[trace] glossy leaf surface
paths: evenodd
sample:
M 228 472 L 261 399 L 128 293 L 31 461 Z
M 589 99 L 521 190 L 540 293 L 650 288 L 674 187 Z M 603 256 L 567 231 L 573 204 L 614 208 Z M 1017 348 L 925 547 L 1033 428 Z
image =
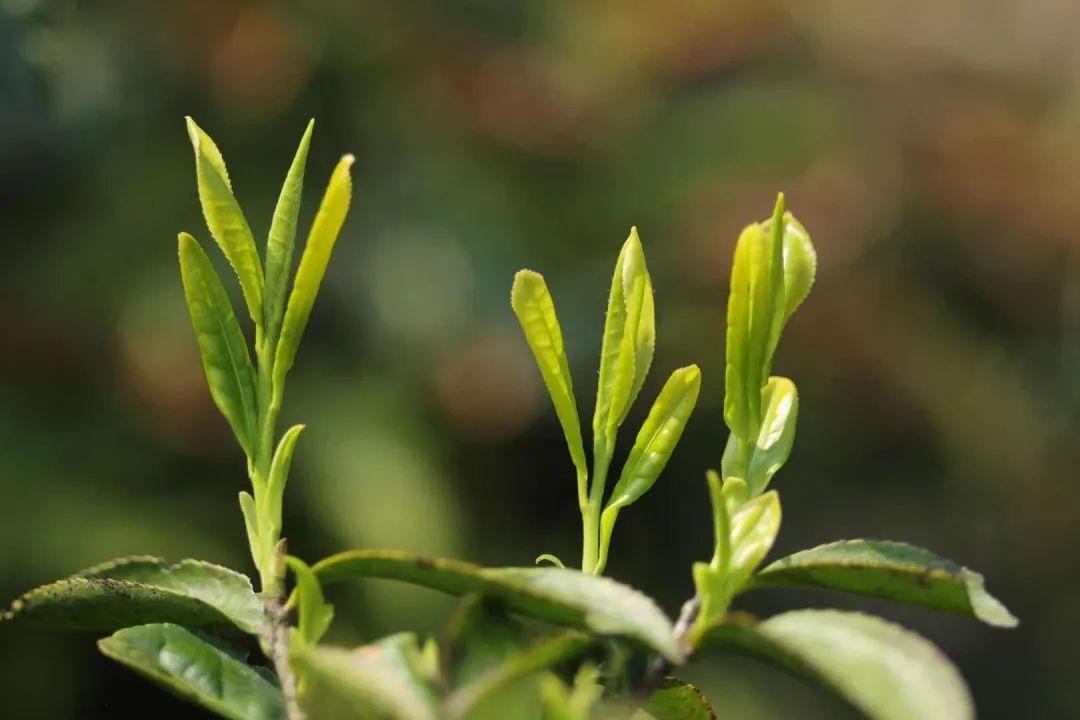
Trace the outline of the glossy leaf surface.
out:
M 186 120 L 189 135 L 195 153 L 198 191 L 199 198 L 206 221 L 211 233 L 235 271 L 240 283 L 250 316 L 255 323 L 261 325 L 262 321 L 263 274 L 251 229 L 234 195 L 222 155 L 212 140 L 189 116 Z
M 279 687 L 237 656 L 222 649 L 220 642 L 212 643 L 189 629 L 171 624 L 150 624 L 122 629 L 97 643 L 101 652 L 177 695 L 220 716 L 237 720 L 283 720 L 286 716 L 282 693 Z
M 964 682 L 954 666 L 935 646 L 916 634 L 874 616 L 831 610 L 799 610 L 778 615 L 756 624 L 749 621 L 733 621 L 710 629 L 698 645 L 698 653 L 722 647 L 728 647 L 760 657 L 826 688 L 847 701 L 873 720 L 969 720 L 974 717 L 972 702 Z
M 183 286 L 205 373 L 213 400 L 232 428 L 240 444 L 250 457 L 253 451 L 253 438 L 257 421 L 255 376 L 246 342 L 226 293 L 209 259 L 197 241 L 189 234 L 181 233 L 179 237 L 179 255 Z
M 377 577 L 395 579 L 457 595 L 474 593 L 498 600 L 510 611 L 549 622 L 590 630 L 598 634 L 630 637 L 657 651 L 673 662 L 682 661 L 682 651 L 674 636 L 671 622 L 654 601 L 638 591 L 610 579 L 556 567 L 520 568 L 484 568 L 454 560 L 429 558 L 398 551 L 358 550 L 338 554 L 318 562 L 313 568 L 324 585 L 355 577 Z
M 760 494 L 768 485 L 772 477 L 786 462 L 790 456 L 795 436 L 798 411 L 798 394 L 794 384 L 788 378 L 770 377 L 762 393 L 762 405 L 763 415 L 761 427 L 753 447 L 746 479 L 752 495 Z
M 821 587 L 892 600 L 970 616 L 997 627 L 1014 627 L 1019 623 L 1003 604 L 987 592 L 981 575 L 924 549 L 898 542 L 870 540 L 849 540 L 831 543 L 803 551 L 777 561 L 762 570 L 753 580 L 753 587 L 788 586 Z
M 56 627 L 102 631 L 151 622 L 172 622 L 192 627 L 225 626 L 233 625 L 254 635 L 260 631 L 264 619 L 262 602 L 255 594 L 247 577 L 222 567 L 195 560 L 185 560 L 172 565 L 154 557 L 136 557 L 118 560 L 91 568 L 71 577 L 32 590 L 15 601 L 5 619 L 21 618 Z

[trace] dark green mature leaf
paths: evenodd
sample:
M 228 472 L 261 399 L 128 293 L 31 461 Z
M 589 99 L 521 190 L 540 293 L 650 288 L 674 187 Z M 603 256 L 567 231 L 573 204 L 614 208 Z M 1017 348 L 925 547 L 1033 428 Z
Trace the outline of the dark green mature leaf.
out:
M 974 717 L 972 701 L 963 680 L 954 666 L 935 646 L 916 634 L 874 616 L 831 610 L 799 610 L 778 615 L 756 624 L 751 621 L 733 619 L 709 629 L 698 644 L 698 653 L 724 647 L 736 649 L 762 658 L 829 689 L 874 720 L 968 720 Z
M 246 342 L 226 293 L 209 259 L 197 241 L 188 233 L 180 233 L 179 238 L 179 257 L 184 290 L 210 391 L 214 402 L 228 421 L 246 454 L 250 457 L 253 451 L 253 439 L 257 422 L 255 376 Z
M 298 347 L 324 276 L 333 249 L 349 209 L 351 198 L 351 184 L 350 169 L 354 161 L 353 155 L 345 155 L 338 163 L 334 170 L 307 239 L 287 305 L 279 339 L 275 352 L 273 379 L 274 393 L 279 397 L 283 390 L 285 377 L 294 362 Z
M 971 616 L 996 627 L 1014 627 L 1019 623 L 1005 606 L 985 590 L 983 576 L 924 549 L 898 542 L 870 540 L 849 540 L 831 543 L 803 551 L 777 561 L 765 568 L 754 578 L 752 587 L 789 586 L 812 586 L 846 591 L 868 596 L 888 599 Z
M 206 221 L 211 233 L 237 274 L 251 318 L 258 325 L 262 324 L 263 275 L 252 233 L 245 217 L 233 194 L 231 184 L 222 155 L 214 142 L 191 118 L 186 117 L 187 129 L 195 153 L 198 193 Z
M 306 161 L 314 124 L 313 118 L 307 126 L 288 172 L 276 205 L 268 237 L 265 261 L 264 323 L 268 345 L 272 353 L 275 347 L 284 311 L 291 271 L 298 217 L 302 194 Z
M 224 717 L 236 720 L 284 720 L 286 714 L 281 689 L 257 670 L 221 648 L 219 641 L 211 642 L 186 628 L 171 624 L 149 624 L 123 629 L 97 643 L 101 652 L 181 697 Z
M 309 717 L 315 720 L 324 718 L 370 720 L 436 720 L 439 716 L 438 696 L 419 670 L 419 652 L 414 635 L 402 634 L 386 638 L 378 643 L 351 650 L 324 646 L 302 645 L 292 649 L 290 660 L 304 687 L 300 700 Z
M 666 678 L 650 697 L 643 710 L 635 715 L 634 720 L 645 720 L 649 717 L 653 720 L 716 720 L 716 716 L 704 695 L 697 687 L 673 678 Z
M 549 291 L 542 276 L 530 270 L 521 270 L 516 274 L 512 288 L 511 303 L 537 364 L 552 401 L 567 443 L 572 461 L 577 472 L 580 501 L 584 502 L 587 467 L 578 413 L 561 329 Z
M 674 635 L 671 622 L 653 600 L 636 590 L 607 578 L 556 567 L 522 568 L 485 568 L 454 560 L 429 558 L 399 551 L 357 550 L 330 556 L 313 566 L 317 576 L 324 585 L 355 577 L 372 577 L 396 579 L 457 595 L 475 593 L 498 600 L 511 611 L 553 623 L 590 630 L 598 634 L 630 637 L 657 651 L 673 662 L 681 662 L 684 653 Z
M 247 577 L 223 567 L 195 560 L 185 560 L 172 565 L 154 557 L 137 557 L 113 561 L 86 570 L 74 576 L 32 590 L 15 601 L 4 619 L 22 618 L 43 624 L 70 629 L 105 631 L 152 622 L 171 622 L 192 627 L 212 627 L 233 625 L 251 634 L 260 633 L 264 619 L 262 602 L 254 593 Z

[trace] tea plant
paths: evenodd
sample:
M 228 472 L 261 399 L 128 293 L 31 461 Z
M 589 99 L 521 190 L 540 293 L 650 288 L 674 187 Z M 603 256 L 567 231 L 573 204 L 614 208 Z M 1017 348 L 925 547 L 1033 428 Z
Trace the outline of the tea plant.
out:
M 822 545 L 761 566 L 779 530 L 782 504 L 769 484 L 793 450 L 799 398 L 793 381 L 770 373 L 783 328 L 813 285 L 817 262 L 810 237 L 779 200 L 770 219 L 746 227 L 736 245 L 727 317 L 724 418 L 730 432 L 718 471 L 706 473 L 715 534 L 712 558 L 691 567 L 695 592 L 674 624 L 647 595 L 603 576 L 618 514 L 653 487 L 676 446 L 698 400 L 702 375 L 693 364 L 673 371 L 648 412 L 610 494 L 606 486 L 617 434 L 652 365 L 656 334 L 652 285 L 638 233 L 632 230 L 618 257 L 609 295 L 592 427 L 591 473 L 556 308 L 542 275 L 524 269 L 515 277 L 510 300 L 553 402 L 570 453 L 583 529 L 581 569 L 570 569 L 550 554 L 539 557 L 555 566 L 490 568 L 391 550 L 355 549 L 309 564 L 287 554 L 282 531 L 282 499 L 301 425 L 275 438 L 286 381 L 350 202 L 350 155 L 335 167 L 295 271 L 291 270 L 311 124 L 304 134 L 281 191 L 262 258 L 233 190 L 222 155 L 210 137 L 189 119 L 200 202 L 211 234 L 237 276 L 254 338 L 253 356 L 225 289 L 200 243 L 188 233 L 179 235 L 180 275 L 212 397 L 245 453 L 251 489 L 238 497 L 261 592 L 240 572 L 194 559 L 173 564 L 145 555 L 114 560 L 30 591 L 15 601 L 3 619 L 111 634 L 97 643 L 103 654 L 218 716 L 251 720 L 349 718 L 420 720 L 439 718 L 530 718 L 576 720 L 600 717 L 675 720 L 716 717 L 702 693 L 668 674 L 713 652 L 737 652 L 762 658 L 827 688 L 869 717 L 884 720 L 972 718 L 972 701 L 958 672 L 940 652 L 919 636 L 874 616 L 838 610 L 799 610 L 761 619 L 730 609 L 738 595 L 764 587 L 797 586 L 829 588 L 962 614 L 1002 628 L 1017 624 L 1006 608 L 984 590 L 982 576 L 919 548 L 896 542 L 849 540 Z M 354 649 L 320 643 L 335 616 L 322 587 L 357 578 L 390 578 L 462 597 L 438 639 L 403 632 Z M 245 635 L 254 639 L 266 660 L 250 660 L 243 648 Z M 290 571 L 295 587 L 285 594 Z

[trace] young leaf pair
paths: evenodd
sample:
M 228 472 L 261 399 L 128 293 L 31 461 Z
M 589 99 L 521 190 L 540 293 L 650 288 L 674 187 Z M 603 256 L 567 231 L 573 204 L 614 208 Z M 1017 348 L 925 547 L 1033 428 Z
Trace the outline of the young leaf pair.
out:
M 247 312 L 255 328 L 255 365 L 227 293 L 208 256 L 191 234 L 179 234 L 179 253 L 183 285 L 212 398 L 228 422 L 247 457 L 253 495 L 242 491 L 240 499 L 252 555 L 266 594 L 280 595 L 285 560 L 279 547 L 283 493 L 295 445 L 303 426 L 291 427 L 274 450 L 274 436 L 287 373 L 292 365 L 335 242 L 350 205 L 352 155 L 345 155 L 335 168 L 307 239 L 290 294 L 289 284 L 306 161 L 314 122 L 307 127 L 284 182 L 271 222 L 264 258 L 260 258 L 250 226 L 235 196 L 224 160 L 216 144 L 191 118 L 187 118 L 188 132 L 195 154 L 198 195 L 208 228 L 238 278 Z
M 606 566 L 612 532 L 620 510 L 636 501 L 653 486 L 670 457 L 696 404 L 700 389 L 700 371 L 694 364 L 674 371 L 657 398 L 641 428 L 607 504 L 603 505 L 609 467 L 613 457 L 617 432 L 642 387 L 653 359 L 656 332 L 653 290 L 638 232 L 634 227 L 619 254 L 612 281 L 602 342 L 599 378 L 593 422 L 593 462 L 591 480 L 584 449 L 579 416 L 561 330 L 552 298 L 542 275 L 525 269 L 515 275 L 510 301 L 536 361 L 565 436 L 577 478 L 578 501 L 583 523 L 582 572 L 601 574 Z M 540 559 L 558 560 L 544 554 Z

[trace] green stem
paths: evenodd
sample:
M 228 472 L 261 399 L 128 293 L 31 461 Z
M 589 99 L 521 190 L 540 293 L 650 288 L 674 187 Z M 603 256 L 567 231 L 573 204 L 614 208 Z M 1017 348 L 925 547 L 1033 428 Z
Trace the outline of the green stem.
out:
M 274 448 L 273 444 L 277 413 L 280 402 L 273 391 L 272 352 L 262 329 L 256 327 L 257 385 L 257 431 L 254 462 L 251 471 L 257 514 L 261 519 L 267 500 L 265 491 L 269 480 Z M 260 557 L 254 558 L 259 572 L 263 593 L 268 596 L 280 595 L 283 580 L 278 569 L 279 564 L 273 556 L 278 538 L 263 535 L 266 531 L 265 524 L 260 523 Z
M 582 572 L 599 575 L 603 568 L 598 566 L 599 554 L 600 519 L 607 475 L 612 454 L 604 447 L 594 449 L 594 469 L 588 502 L 583 511 L 583 543 Z

